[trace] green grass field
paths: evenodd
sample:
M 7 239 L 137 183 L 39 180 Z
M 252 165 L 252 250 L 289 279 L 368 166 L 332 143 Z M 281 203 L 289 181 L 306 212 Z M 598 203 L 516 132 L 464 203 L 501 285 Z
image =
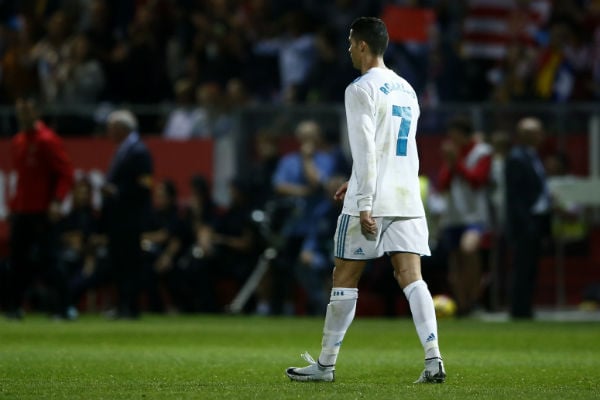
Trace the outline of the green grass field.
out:
M 0 399 L 181 399 L 445 399 L 600 399 L 600 323 L 521 322 L 517 323 L 486 323 L 473 320 L 441 320 L 439 332 L 448 375 L 447 383 L 440 385 L 412 385 L 421 371 L 423 354 L 410 319 L 379 319 L 357 318 L 348 333 L 338 361 L 336 383 L 292 383 L 284 374 L 285 367 L 306 365 L 298 355 L 308 349 L 316 359 L 319 353 L 322 324 L 321 318 L 269 318 L 237 316 L 145 316 L 139 321 L 123 321 L 109 322 L 97 316 L 85 316 L 75 323 L 54 322 L 42 316 L 28 316 L 24 322 L 0 321 Z

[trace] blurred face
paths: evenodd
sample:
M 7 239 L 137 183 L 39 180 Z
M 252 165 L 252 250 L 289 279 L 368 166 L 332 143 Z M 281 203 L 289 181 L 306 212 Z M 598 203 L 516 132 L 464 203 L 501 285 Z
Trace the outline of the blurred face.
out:
M 170 199 L 167 192 L 165 187 L 163 184 L 159 184 L 156 188 L 154 194 L 154 202 L 157 209 L 164 209 L 169 207 L 170 203 Z
M 73 58 L 78 61 L 82 61 L 86 59 L 88 55 L 89 51 L 89 44 L 85 36 L 79 36 L 74 39 L 72 51 L 73 51 Z
M 91 199 L 91 190 L 89 184 L 86 182 L 79 182 L 74 186 L 73 197 L 73 202 L 76 207 L 80 206 L 84 206 L 90 203 Z
M 20 99 L 16 103 L 16 115 L 19 125 L 20 129 L 26 131 L 31 130 L 34 128 L 37 118 L 37 114 L 35 106 L 33 101 Z
M 538 130 L 534 130 L 530 132 L 531 142 L 532 146 L 537 147 L 539 147 L 542 143 L 544 139 L 544 135 L 543 131 L 540 129 Z
M 128 133 L 127 131 L 122 125 L 117 122 L 109 122 L 107 125 L 107 135 L 109 139 L 113 141 L 118 143 L 122 141 L 127 135 Z
M 56 12 L 51 18 L 48 25 L 48 36 L 55 39 L 61 39 L 65 37 L 67 32 L 67 19 L 63 12 Z
M 461 131 L 456 129 L 450 129 L 448 132 L 448 137 L 452 143 L 459 147 L 461 147 L 467 143 L 468 143 L 469 139 L 470 138 Z
M 277 153 L 277 147 L 273 141 L 268 139 L 264 137 L 258 137 L 256 140 L 256 148 L 257 156 L 261 159 L 265 159 Z

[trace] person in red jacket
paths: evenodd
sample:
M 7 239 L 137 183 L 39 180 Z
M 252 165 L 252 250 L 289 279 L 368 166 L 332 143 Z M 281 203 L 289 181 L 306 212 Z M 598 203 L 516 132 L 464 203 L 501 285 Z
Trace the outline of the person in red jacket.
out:
M 482 261 L 480 251 L 482 236 L 489 228 L 489 201 L 487 187 L 490 180 L 492 153 L 491 146 L 475 137 L 470 120 L 462 117 L 457 117 L 448 124 L 448 138 L 442 145 L 443 164 L 439 176 L 439 189 L 446 197 L 447 207 L 440 223 L 442 227 L 442 242 L 449 255 L 449 282 L 458 307 L 459 315 L 467 315 L 476 307 L 481 291 Z
M 10 285 L 8 317 L 20 319 L 23 315 L 22 308 L 26 291 L 36 276 L 41 276 L 56 293 L 52 312 L 67 318 L 67 302 L 66 281 L 59 271 L 56 256 L 56 238 L 55 225 L 60 217 L 61 203 L 72 188 L 74 179 L 73 166 L 65 151 L 62 141 L 54 132 L 39 119 L 35 101 L 27 99 L 17 99 L 15 109 L 20 130 L 12 140 L 10 149 L 12 168 L 17 174 L 16 192 L 9 202 L 11 227 L 10 238 Z

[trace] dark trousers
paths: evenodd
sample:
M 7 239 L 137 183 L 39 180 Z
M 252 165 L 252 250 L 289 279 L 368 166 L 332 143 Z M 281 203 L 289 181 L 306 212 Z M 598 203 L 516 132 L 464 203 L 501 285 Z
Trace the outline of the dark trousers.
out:
M 541 245 L 544 238 L 548 231 L 549 216 L 535 216 L 530 224 L 534 224 L 513 237 L 511 241 L 513 253 L 511 289 L 511 295 L 510 312 L 512 317 L 519 318 L 529 318 L 533 317 L 533 307 L 536 282 L 541 254 Z
M 8 272 L 8 305 L 9 311 L 14 311 L 22 307 L 25 299 L 25 294 L 36 278 L 41 278 L 52 291 L 54 300 L 49 307 L 49 311 L 62 315 L 66 311 L 69 296 L 68 291 L 67 277 L 65 271 L 61 270 L 57 258 L 57 250 L 58 234 L 55 225 L 51 223 L 45 213 L 38 214 L 16 214 L 11 217 L 10 256 L 10 264 Z
M 136 231 L 123 230 L 109 233 L 109 253 L 112 267 L 111 269 L 117 291 L 117 312 L 120 317 L 138 317 L 140 312 L 139 303 L 139 299 L 143 269 L 143 262 L 142 253 L 140 245 L 140 233 Z

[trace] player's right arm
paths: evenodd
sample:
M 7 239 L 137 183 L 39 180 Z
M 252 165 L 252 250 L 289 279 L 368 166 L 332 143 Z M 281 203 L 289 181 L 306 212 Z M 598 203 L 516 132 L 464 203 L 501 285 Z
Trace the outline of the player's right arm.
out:
M 375 194 L 377 170 L 376 159 L 375 136 L 375 121 L 374 104 L 373 100 L 364 89 L 355 84 L 352 84 L 347 87 L 345 94 L 345 105 L 347 121 L 349 140 L 353 163 L 353 172 L 356 179 L 356 198 L 358 211 L 371 211 Z

